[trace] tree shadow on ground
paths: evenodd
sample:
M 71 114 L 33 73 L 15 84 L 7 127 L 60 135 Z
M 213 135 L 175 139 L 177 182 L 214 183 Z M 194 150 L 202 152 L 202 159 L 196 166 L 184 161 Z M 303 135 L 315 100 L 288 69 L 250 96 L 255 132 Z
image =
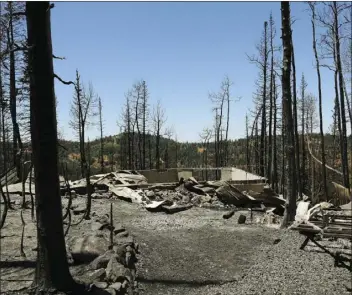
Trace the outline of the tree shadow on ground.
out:
M 25 268 L 35 268 L 36 266 L 36 261 L 30 260 L 11 260 L 7 261 L 0 261 L 0 268 L 12 268 L 16 267 Z

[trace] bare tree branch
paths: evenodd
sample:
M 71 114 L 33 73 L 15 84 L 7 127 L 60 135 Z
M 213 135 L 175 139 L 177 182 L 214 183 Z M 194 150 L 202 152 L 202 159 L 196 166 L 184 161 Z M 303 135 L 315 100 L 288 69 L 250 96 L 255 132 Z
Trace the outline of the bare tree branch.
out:
M 54 74 L 54 78 L 58 79 L 60 82 L 66 85 L 75 85 L 75 83 L 71 81 L 65 81 L 61 79 L 58 75 Z

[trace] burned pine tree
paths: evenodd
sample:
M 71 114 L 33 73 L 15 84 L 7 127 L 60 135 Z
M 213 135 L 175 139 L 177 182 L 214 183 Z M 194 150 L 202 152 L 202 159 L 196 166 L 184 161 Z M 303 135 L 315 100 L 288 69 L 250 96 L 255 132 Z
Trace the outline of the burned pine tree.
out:
M 325 146 L 325 142 L 323 130 L 323 126 L 322 103 L 322 96 L 321 83 L 320 64 L 317 50 L 316 41 L 316 34 L 315 21 L 316 17 L 315 12 L 315 3 L 309 3 L 310 8 L 312 13 L 311 19 L 313 39 L 313 50 L 315 58 L 317 75 L 318 79 L 318 88 L 319 106 L 319 110 L 320 132 L 320 141 L 321 151 L 322 165 L 323 183 L 324 195 L 323 199 L 325 199 L 327 195 L 326 169 L 326 163 Z
M 306 123 L 306 118 L 305 114 L 306 110 L 305 100 L 306 100 L 305 96 L 305 92 L 307 85 L 306 81 L 305 80 L 304 74 L 302 73 L 300 90 L 301 90 L 300 106 L 301 122 L 301 161 L 300 168 L 301 174 L 300 174 L 302 181 L 301 185 L 302 187 L 302 193 L 306 194 L 307 188 L 307 177 L 308 177 L 306 169 L 306 158 L 307 158 L 305 142 L 305 135 L 306 131 L 305 127 Z
M 40 2 L 26 2 L 27 26 L 30 63 L 30 96 L 31 118 L 31 134 L 35 175 L 35 186 L 38 250 L 35 277 L 33 284 L 36 289 L 36 294 L 51 294 L 53 290 L 64 291 L 72 291 L 76 289 L 76 285 L 70 273 L 67 261 L 63 227 L 61 199 L 59 187 L 57 131 L 57 125 L 55 101 L 54 86 L 53 57 L 52 49 L 50 15 L 50 2 L 44 1 Z
M 81 172 L 82 176 L 86 179 L 87 193 L 87 206 L 86 211 L 84 217 L 86 219 L 90 219 L 91 201 L 91 197 L 92 189 L 90 183 L 90 177 L 87 160 L 86 154 L 85 135 L 87 127 L 92 123 L 90 120 L 97 115 L 96 111 L 97 101 L 97 97 L 94 91 L 93 87 L 91 83 L 89 83 L 88 88 L 83 88 L 81 85 L 80 76 L 77 69 L 76 74 L 75 91 L 73 101 L 71 105 L 71 116 L 70 125 L 78 135 L 79 143 Z
M 261 119 L 260 130 L 260 140 L 258 144 L 259 162 L 255 165 L 258 165 L 259 169 L 258 174 L 264 177 L 267 176 L 267 164 L 269 161 L 267 158 L 267 140 L 266 136 L 267 124 L 267 90 L 268 70 L 269 62 L 268 64 L 270 48 L 268 29 L 268 23 L 266 20 L 264 23 L 264 28 L 261 39 L 259 44 L 256 45 L 256 49 L 258 53 L 258 56 L 252 55 L 247 57 L 249 61 L 257 66 L 259 70 L 259 77 L 257 81 L 256 80 L 257 91 L 255 94 L 254 100 L 256 107 L 256 112 L 254 113 L 258 121 L 259 117 Z M 260 115 L 257 115 L 257 110 L 260 109 Z M 256 121 L 256 126 L 258 124 Z
M 163 127 L 166 121 L 165 112 L 165 111 L 162 106 L 160 100 L 158 100 L 156 106 L 154 107 L 152 117 L 153 127 L 155 134 L 155 138 L 156 142 L 155 147 L 155 159 L 156 165 L 155 167 L 157 170 L 160 169 L 160 160 L 161 162 L 160 153 L 160 149 L 161 149 L 160 145 L 160 141 L 162 130 Z
M 290 221 L 293 221 L 296 213 L 296 198 L 295 175 L 295 148 L 293 124 L 291 89 L 291 70 L 292 48 L 291 39 L 292 41 L 291 32 L 290 7 L 289 2 L 282 1 L 281 4 L 282 32 L 283 56 L 282 81 L 283 119 L 285 126 L 285 137 L 286 143 L 285 147 L 286 165 L 285 164 L 286 172 L 285 186 L 286 192 L 286 201 L 284 217 L 281 226 L 286 227 Z
M 99 96 L 98 101 L 99 119 L 100 138 L 100 157 L 101 173 L 104 173 L 104 147 L 103 130 L 103 125 L 102 110 L 102 106 L 101 99 Z

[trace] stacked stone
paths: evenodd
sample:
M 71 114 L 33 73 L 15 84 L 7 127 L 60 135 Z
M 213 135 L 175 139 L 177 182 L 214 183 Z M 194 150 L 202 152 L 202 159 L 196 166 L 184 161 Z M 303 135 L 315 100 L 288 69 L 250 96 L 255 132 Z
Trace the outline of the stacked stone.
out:
M 109 220 L 109 216 L 105 215 L 101 217 L 95 216 L 91 225 L 92 233 L 81 237 L 73 238 L 70 243 L 70 252 L 74 261 L 82 263 L 90 262 L 85 271 L 78 279 L 83 282 L 90 285 L 90 288 L 100 288 L 104 289 L 111 294 L 116 295 L 124 294 L 133 295 L 138 294 L 138 287 L 136 279 L 136 268 L 138 249 L 138 244 L 120 224 L 114 224 L 112 229 Z M 113 233 L 113 243 L 111 246 L 110 238 L 111 230 Z

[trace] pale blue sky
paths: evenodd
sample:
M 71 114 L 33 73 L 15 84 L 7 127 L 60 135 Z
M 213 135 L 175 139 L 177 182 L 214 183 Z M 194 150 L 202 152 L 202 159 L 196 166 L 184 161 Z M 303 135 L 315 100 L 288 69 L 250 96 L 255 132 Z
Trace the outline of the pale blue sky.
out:
M 280 2 L 224 2 L 220 3 L 154 2 L 57 2 L 52 12 L 52 27 L 53 49 L 55 55 L 67 57 L 64 61 L 55 61 L 55 72 L 65 80 L 74 80 L 76 68 L 79 68 L 83 82 L 91 81 L 102 100 L 106 135 L 116 134 L 118 130 L 117 124 L 124 101 L 124 94 L 137 80 L 146 79 L 149 88 L 151 105 L 159 98 L 166 110 L 168 127 L 173 125 L 180 141 L 197 141 L 202 128 L 212 126 L 211 104 L 208 98 L 209 91 L 217 91 L 225 74 L 233 81 L 232 94 L 234 98 L 242 97 L 240 102 L 232 104 L 230 126 L 230 138 L 239 138 L 245 136 L 245 112 L 252 107 L 252 94 L 255 90 L 254 84 L 258 72 L 256 67 L 248 62 L 245 54 L 255 53 L 255 44 L 259 41 L 264 21 L 268 19 L 271 11 L 277 26 L 277 42 L 281 42 Z M 316 72 L 313 65 L 311 26 L 306 4 L 291 1 L 291 16 L 296 19 L 293 29 L 298 80 L 304 71 L 308 84 L 308 90 L 316 94 Z M 59 103 L 59 123 L 66 138 L 72 139 L 74 135 L 68 124 L 70 116 L 69 108 L 73 92 L 73 86 L 65 86 L 56 82 L 56 93 Z M 331 124 L 331 112 L 333 105 L 333 91 L 332 76 L 328 71 L 323 71 L 324 130 Z M 91 139 L 98 136 L 97 128 L 91 128 L 88 133 Z

